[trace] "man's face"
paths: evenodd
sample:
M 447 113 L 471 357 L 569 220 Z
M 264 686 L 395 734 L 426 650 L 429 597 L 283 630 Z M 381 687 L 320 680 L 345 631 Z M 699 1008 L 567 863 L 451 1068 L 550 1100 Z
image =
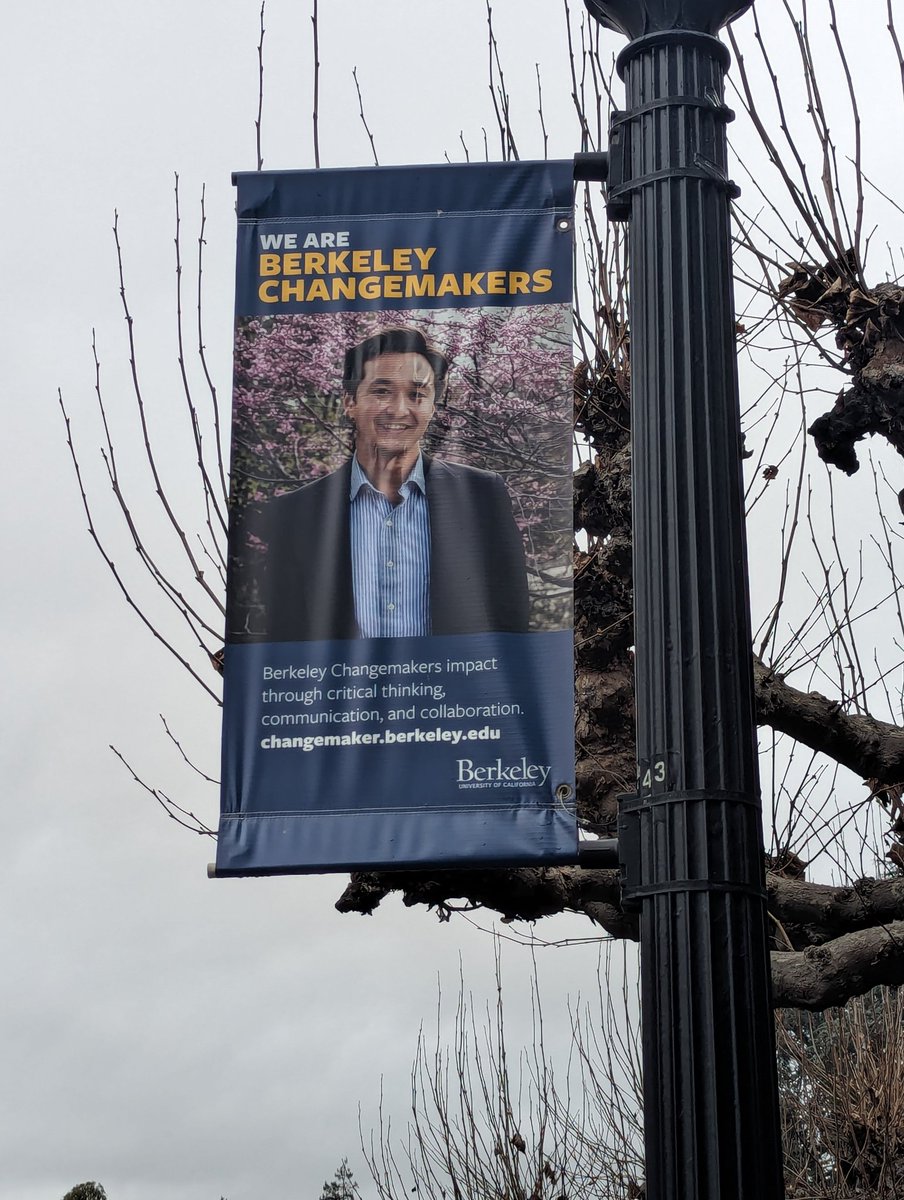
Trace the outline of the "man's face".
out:
M 427 359 L 415 352 L 383 354 L 367 362 L 355 396 L 345 398 L 345 411 L 356 426 L 356 440 L 359 448 L 387 455 L 399 455 L 416 449 L 434 412 L 435 385 L 433 369 Z

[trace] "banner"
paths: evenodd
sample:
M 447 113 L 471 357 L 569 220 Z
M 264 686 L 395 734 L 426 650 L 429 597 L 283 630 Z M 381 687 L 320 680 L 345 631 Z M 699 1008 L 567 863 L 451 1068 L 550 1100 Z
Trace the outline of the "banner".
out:
M 570 862 L 578 859 L 574 793 L 572 546 L 572 170 L 572 161 L 238 174 L 238 252 L 221 809 L 216 873 L 230 875 Z

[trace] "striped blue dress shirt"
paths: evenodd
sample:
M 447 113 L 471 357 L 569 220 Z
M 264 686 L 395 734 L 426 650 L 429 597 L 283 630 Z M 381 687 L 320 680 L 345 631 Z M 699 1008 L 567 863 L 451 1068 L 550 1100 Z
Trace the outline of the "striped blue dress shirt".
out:
M 350 524 L 353 591 L 356 621 L 363 637 L 423 636 L 430 634 L 430 532 L 423 457 L 419 456 L 414 468 L 400 489 L 401 502 L 395 505 L 370 483 L 356 457 L 352 459 L 350 489 Z

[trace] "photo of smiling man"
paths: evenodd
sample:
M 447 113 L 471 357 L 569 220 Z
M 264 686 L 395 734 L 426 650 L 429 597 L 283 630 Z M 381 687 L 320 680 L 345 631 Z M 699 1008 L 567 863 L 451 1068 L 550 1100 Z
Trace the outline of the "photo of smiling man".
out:
M 269 502 L 264 519 L 267 553 L 260 583 L 266 640 L 280 642 L 527 631 L 529 606 L 524 550 L 505 483 L 496 473 L 424 454 L 421 442 L 444 392 L 449 362 L 417 328 L 389 327 L 346 349 L 343 374 L 343 409 L 354 430 L 354 453 L 338 470 Z

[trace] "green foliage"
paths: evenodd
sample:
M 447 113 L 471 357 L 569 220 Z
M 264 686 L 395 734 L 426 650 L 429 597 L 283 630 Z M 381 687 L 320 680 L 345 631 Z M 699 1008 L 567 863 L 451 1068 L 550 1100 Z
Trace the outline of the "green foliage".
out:
M 107 1195 L 103 1186 L 96 1182 L 92 1181 L 89 1181 L 78 1184 L 66 1193 L 62 1200 L 107 1200 Z
M 332 1182 L 325 1182 L 319 1200 L 360 1200 L 360 1192 L 354 1180 L 352 1172 L 348 1166 L 347 1159 L 344 1158 L 335 1173 Z

